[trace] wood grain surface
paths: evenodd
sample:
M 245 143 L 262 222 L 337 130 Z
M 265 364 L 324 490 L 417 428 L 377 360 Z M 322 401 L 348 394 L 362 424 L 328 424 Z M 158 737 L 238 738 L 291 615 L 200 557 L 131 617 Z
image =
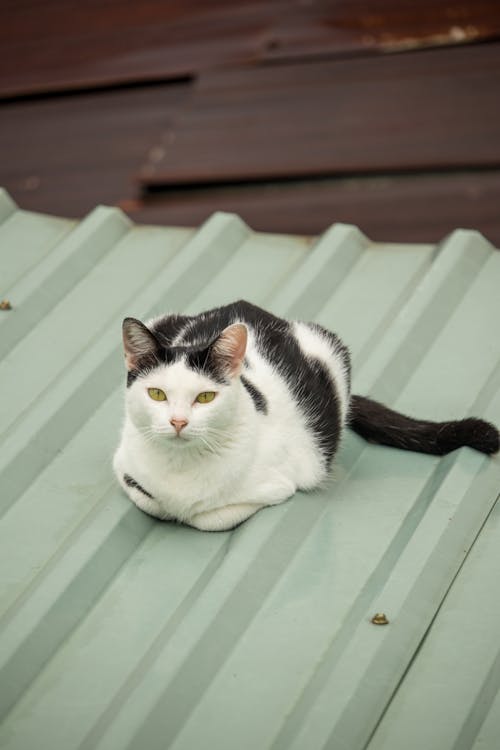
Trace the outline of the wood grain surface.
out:
M 475 227 L 500 246 L 500 96 L 500 4 L 495 0 L 334 0 L 199 0 L 173 1 L 90 0 L 10 0 L 2 4 L 0 48 L 0 183 L 26 209 L 79 218 L 100 203 L 120 206 L 137 221 L 196 226 L 215 210 L 237 211 L 256 230 L 318 234 L 334 221 L 354 222 L 376 241 L 437 241 L 457 226 Z
M 500 42 L 469 47 L 421 51 L 392 56 L 300 63 L 256 68 L 248 67 L 210 72 L 202 75 L 189 100 L 141 172 L 140 177 L 147 185 L 233 181 L 355 173 L 456 168 L 500 165 Z
M 19 0 L 2 3 L 2 21 L 0 25 L 0 97 L 158 80 L 194 75 L 208 68 L 248 62 L 258 63 L 303 58 L 367 54 L 464 43 L 497 37 L 500 33 L 500 7 L 497 0 L 388 0 L 235 0 L 150 0 L 143 2 L 128 0 Z
M 122 206 L 134 220 L 147 223 L 196 227 L 218 209 L 237 213 L 255 230 L 316 235 L 335 222 L 347 222 L 358 226 L 374 241 L 437 242 L 457 227 L 479 229 L 495 246 L 500 247 L 500 170 L 489 171 L 462 171 L 449 173 L 397 174 L 331 179 L 303 180 L 165 190 L 138 200 L 126 200 Z

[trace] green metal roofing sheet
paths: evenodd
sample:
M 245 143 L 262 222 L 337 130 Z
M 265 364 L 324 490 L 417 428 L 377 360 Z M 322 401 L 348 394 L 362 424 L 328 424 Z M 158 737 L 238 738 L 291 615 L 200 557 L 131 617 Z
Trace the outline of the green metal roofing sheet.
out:
M 0 197 L 0 295 L 9 299 L 13 309 L 0 312 L 1 472 L 0 523 L 0 746 L 14 750 L 44 747 L 110 750 L 129 748 L 313 750 L 317 748 L 387 750 L 404 748 L 497 750 L 500 731 L 500 608 L 497 584 L 500 546 L 500 461 L 464 448 L 442 459 L 370 445 L 350 432 L 342 443 L 331 485 L 261 512 L 233 532 L 209 533 L 153 520 L 129 503 L 113 479 L 111 461 L 121 424 L 124 375 L 120 339 L 120 321 L 126 314 L 142 318 L 170 310 L 193 312 L 243 297 L 284 316 L 314 319 L 340 333 L 354 356 L 354 389 L 418 416 L 445 419 L 470 412 L 500 423 L 500 254 L 478 233 L 458 230 L 438 245 L 373 244 L 355 228 L 336 224 L 318 239 L 253 233 L 237 216 L 216 213 L 199 230 L 135 226 L 119 210 L 99 207 L 80 223 L 23 211 L 4 193 Z M 369 622 L 375 612 L 385 612 L 390 623 L 383 628 Z

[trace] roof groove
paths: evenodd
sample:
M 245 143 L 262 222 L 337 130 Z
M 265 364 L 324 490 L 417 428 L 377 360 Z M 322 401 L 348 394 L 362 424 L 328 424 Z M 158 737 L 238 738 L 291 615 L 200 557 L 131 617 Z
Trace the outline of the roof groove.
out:
M 14 314 L 5 320 L 0 345 L 0 356 L 4 356 L 44 317 L 85 277 L 107 252 L 113 249 L 118 241 L 130 227 L 130 221 L 118 210 L 101 207 L 96 209 L 74 229 L 63 235 L 62 239 L 56 243 L 46 255 L 6 293 L 15 303 Z
M 278 291 L 270 302 L 273 310 L 278 315 L 313 319 L 321 308 L 351 270 L 370 243 L 358 229 L 349 225 L 336 224 L 324 233 L 315 244 L 301 265 L 291 277 Z
M 385 313 L 380 319 L 371 336 L 355 354 L 352 364 L 354 375 L 370 356 L 371 353 L 380 346 L 380 342 L 395 320 L 407 301 L 410 300 L 417 291 L 421 283 L 432 271 L 432 266 L 434 259 L 430 253 L 426 255 L 422 254 L 422 261 L 419 265 L 415 267 L 414 271 L 410 278 L 402 283 L 399 295 L 395 297 Z
M 393 568 L 398 562 L 432 501 L 434 491 L 438 490 L 450 472 L 454 459 L 448 456 L 436 466 L 397 530 L 383 554 L 369 574 L 349 608 L 338 629 L 327 643 L 324 651 L 318 659 L 302 691 L 286 717 L 273 741 L 272 750 L 284 750 L 290 747 L 298 734 L 309 713 L 314 711 L 314 705 L 349 643 L 359 623 L 367 621 L 367 613 L 377 611 L 377 600 L 385 586 Z
M 36 613 L 37 609 L 48 609 L 50 605 L 47 590 L 59 587 L 60 591 L 64 590 L 79 563 L 72 563 L 70 559 L 72 554 L 76 554 L 80 536 L 90 534 L 89 527 L 96 523 L 96 517 L 99 517 L 102 528 L 108 528 L 111 522 L 109 520 L 110 512 L 108 508 L 105 514 L 103 523 L 102 503 L 112 486 L 110 481 L 108 489 L 102 496 L 97 496 L 92 504 L 86 510 L 85 514 L 78 518 L 76 523 L 67 536 L 62 539 L 56 547 L 46 550 L 46 556 L 43 560 L 31 558 L 31 576 L 24 588 L 20 588 L 17 596 L 13 594 L 10 601 L 4 602 L 4 608 L 0 618 L 0 624 L 3 629 L 2 637 L 11 637 L 15 639 L 21 639 L 27 622 L 29 630 L 38 617 Z M 23 627 L 10 624 L 17 618 L 22 620 L 19 614 L 23 608 L 29 612 Z M 121 522 L 123 514 L 112 508 L 116 516 L 115 523 Z M 47 583 L 47 579 L 52 576 L 56 576 L 58 583 Z M 58 570 L 57 566 L 64 559 L 64 568 Z
M 149 748 L 164 748 L 172 743 L 192 710 L 197 696 L 192 679 L 196 673 L 196 689 L 199 699 L 230 654 L 236 642 L 241 638 L 252 619 L 258 612 L 263 601 L 275 584 L 276 578 L 282 575 L 295 551 L 322 508 L 317 506 L 315 515 L 311 514 L 311 509 L 302 504 L 297 504 L 289 509 L 288 513 L 282 518 L 280 525 L 261 548 L 258 556 L 252 560 L 253 567 L 248 569 L 230 592 L 222 607 L 208 624 L 202 637 L 194 646 L 166 686 L 154 708 L 148 715 L 127 747 L 134 748 L 146 743 Z M 232 615 L 230 621 L 227 616 L 230 611 Z M 191 700 L 186 700 L 188 693 Z M 237 619 L 233 616 L 237 611 Z
M 244 586 L 241 591 L 242 579 L 249 575 L 249 571 L 242 571 L 235 577 L 234 564 L 229 565 L 225 567 L 225 571 L 232 582 L 228 589 L 227 584 L 222 586 L 224 591 L 228 590 L 229 595 L 230 596 L 244 596 Z M 268 540 L 260 546 L 258 551 L 252 552 L 252 559 L 255 564 L 266 567 L 266 557 L 268 558 L 270 554 L 276 556 L 275 548 L 275 544 Z M 195 608 L 193 612 L 187 612 L 186 615 L 191 621 L 200 622 L 206 622 L 206 618 L 200 617 L 200 613 L 195 611 L 197 603 L 193 600 L 193 605 Z M 220 611 L 214 611 L 211 616 L 209 621 L 212 622 L 216 621 L 223 616 Z M 282 536 L 282 530 L 284 521 L 277 519 L 279 522 L 280 529 L 275 529 L 274 534 L 276 535 Z M 208 589 L 206 594 L 210 601 L 213 597 Z M 161 659 L 161 653 L 157 653 L 156 658 L 156 662 Z M 223 571 L 219 571 L 218 587 L 221 587 L 220 573 Z M 318 512 L 321 512 L 323 504 L 322 502 L 318 507 Z M 189 651 L 186 659 L 193 660 Z M 239 567 L 241 567 L 241 563 L 245 564 L 245 559 L 239 562 Z M 213 587 L 213 581 L 209 584 L 209 589 Z M 290 541 L 288 538 L 287 542 L 287 546 L 290 546 Z M 264 553 L 264 559 L 262 550 L 267 550 L 267 553 Z M 253 580 L 253 576 L 251 575 L 249 580 Z M 297 513 L 297 508 L 294 512 L 295 516 Z M 292 508 L 287 510 L 292 513 Z M 185 650 L 185 646 L 183 643 L 183 647 Z M 302 508 L 302 513 L 305 511 Z M 209 609 L 212 609 L 211 604 Z M 216 631 L 214 634 L 217 637 Z M 199 609 L 199 602 L 198 604 L 198 611 Z M 148 694 L 150 691 L 148 688 Z
M 191 587 L 185 594 L 166 622 L 160 624 L 160 628 L 140 660 L 126 676 L 118 691 L 111 699 L 99 716 L 79 747 L 79 750 L 88 750 L 95 747 L 97 742 L 102 738 L 110 724 L 130 696 L 138 687 L 149 667 L 153 666 L 157 659 L 157 653 L 173 635 L 178 627 L 182 627 L 182 622 L 220 566 L 231 540 L 230 536 L 225 536 L 218 545 L 212 545 L 211 554 L 205 567 L 200 571 L 200 575 L 195 579 Z
M 143 318 L 153 317 L 157 313 L 165 313 L 166 309 L 188 311 L 192 300 L 209 284 L 216 271 L 220 270 L 243 241 L 248 237 L 249 231 L 245 224 L 237 217 L 230 214 L 217 213 L 207 220 L 188 242 L 181 253 L 172 261 L 169 270 L 172 279 L 152 308 L 148 305 L 148 312 L 141 314 Z
M 429 246 L 406 247 L 403 254 L 399 245 L 386 247 L 372 246 L 362 254 L 334 295 L 329 298 L 315 317 L 317 322 L 335 330 L 350 348 L 353 361 L 355 361 L 400 296 L 400 290 L 412 282 L 414 277 L 427 262 L 433 251 Z
M 0 256 L 1 272 L 2 294 L 15 292 L 17 283 L 22 284 L 23 275 L 31 273 L 38 264 L 42 264 L 53 248 L 74 227 L 75 221 L 54 218 L 48 221 L 44 216 L 21 211 L 14 211 L 0 226 L 0 240 L 4 248 L 15 248 L 15 254 L 5 252 Z M 16 300 L 12 297 L 11 302 L 15 305 Z
M 315 741 L 313 747 L 330 747 L 334 741 L 339 750 L 364 748 L 374 726 L 371 722 L 376 720 L 385 707 L 448 588 L 449 578 L 456 574 L 491 508 L 491 500 L 482 508 L 474 496 L 474 485 L 468 484 L 463 488 L 461 483 L 466 476 L 463 465 L 487 462 L 469 452 L 461 452 L 458 458 L 445 459 L 452 464 L 432 503 L 417 527 L 417 532 L 404 549 L 382 590 L 360 620 L 335 664 L 326 659 L 320 667 L 325 679 L 321 692 L 309 706 L 309 711 L 301 716 L 300 726 L 294 736 L 287 735 L 290 749 L 300 748 L 314 725 Z M 385 611 L 392 625 L 390 629 L 375 629 L 369 622 L 370 612 Z M 498 467 L 489 462 L 485 472 L 479 476 L 479 484 L 493 485 L 499 478 Z M 335 705 L 326 699 L 328 695 L 336 695 Z M 442 544 L 436 546 L 432 542 L 438 536 Z M 423 558 L 423 569 L 419 569 L 418 558 Z M 363 681 L 359 674 L 374 676 Z M 359 721 L 360 711 L 365 718 L 361 725 Z M 457 500 L 450 491 L 452 487 L 457 493 Z M 425 551 L 430 548 L 431 555 L 427 558 Z M 451 515 L 455 523 L 449 523 Z
M 500 415 L 500 358 L 493 366 L 489 375 L 485 379 L 484 385 L 480 389 L 470 409 L 470 413 Z M 493 415 L 492 420 L 496 419 Z
M 430 345 L 436 333 L 450 316 L 477 274 L 489 258 L 493 251 L 490 245 L 482 238 L 478 241 L 476 233 L 460 231 L 455 233 L 443 243 L 428 272 L 419 282 L 411 296 L 402 305 L 399 313 L 387 328 L 371 358 L 355 373 L 356 387 L 369 391 L 383 401 L 392 402 L 410 376 Z M 377 373 L 375 377 L 370 373 Z
M 449 592 L 419 651 L 419 658 L 414 660 L 395 699 L 383 716 L 369 744 L 370 749 L 396 747 L 404 735 L 408 738 L 407 746 L 412 750 L 423 745 L 432 748 L 495 748 L 498 740 L 498 718 L 495 714 L 494 698 L 500 683 L 498 640 L 499 610 L 492 606 L 491 591 L 496 588 L 498 547 L 496 534 L 499 528 L 500 509 L 499 496 L 474 543 L 468 556 L 451 584 Z M 452 701 L 443 700 L 443 682 L 431 676 L 437 664 L 440 675 L 454 675 L 447 689 Z M 457 700 L 470 707 L 468 713 L 455 719 Z M 453 627 L 458 618 L 461 624 L 459 629 Z M 426 685 L 427 690 L 421 691 L 422 680 Z M 415 678 L 419 673 L 421 678 L 417 685 Z M 467 659 L 473 654 L 473 663 Z M 490 648 L 495 643 L 493 655 Z
M 68 636 L 79 623 L 98 596 L 105 589 L 116 573 L 137 547 L 140 542 L 151 529 L 152 521 L 146 517 L 140 518 L 129 509 L 120 521 L 112 527 L 110 534 L 97 549 L 95 554 L 88 557 L 80 570 L 74 571 L 71 582 L 53 601 L 45 600 L 42 604 L 49 605 L 43 613 L 43 619 L 33 622 L 31 630 L 3 666 L 0 672 L 2 683 L 9 686 L 9 690 L 2 692 L 3 697 L 0 701 L 0 718 L 4 717 L 36 677 L 45 664 L 56 652 Z M 133 525 L 129 522 L 133 517 Z

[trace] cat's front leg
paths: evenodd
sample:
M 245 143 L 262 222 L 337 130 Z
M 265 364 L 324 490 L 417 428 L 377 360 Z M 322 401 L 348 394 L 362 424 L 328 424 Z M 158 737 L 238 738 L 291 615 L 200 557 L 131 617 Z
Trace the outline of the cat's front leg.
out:
M 292 496 L 296 490 L 294 482 L 276 471 L 271 471 L 266 481 L 257 485 L 252 495 L 246 503 L 231 504 L 193 515 L 186 523 L 201 530 L 218 531 L 231 529 L 240 524 L 259 510 L 265 507 L 279 504 Z
M 290 498 L 296 492 L 297 487 L 293 480 L 287 477 L 278 470 L 269 470 L 265 480 L 255 481 L 253 491 L 249 499 L 253 503 L 262 503 L 263 505 L 270 506 L 279 504 Z
M 128 496 L 140 510 L 152 516 L 161 520 L 169 520 L 157 500 L 145 496 L 135 489 L 127 488 L 126 492 Z
M 147 514 L 162 520 L 166 520 L 166 515 L 158 501 L 137 482 L 129 475 L 121 472 L 117 472 L 117 477 L 121 486 L 130 500 L 141 510 Z
M 195 514 L 190 519 L 186 520 L 186 523 L 200 530 L 207 531 L 220 531 L 229 530 L 240 524 L 259 510 L 266 504 L 241 503 L 237 504 L 224 506 L 211 510 Z

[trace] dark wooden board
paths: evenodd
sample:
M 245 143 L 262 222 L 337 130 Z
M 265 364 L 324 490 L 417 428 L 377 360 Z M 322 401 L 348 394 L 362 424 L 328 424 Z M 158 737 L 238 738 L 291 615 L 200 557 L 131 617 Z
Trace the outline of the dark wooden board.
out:
M 201 0 L 149 0 L 145 2 L 126 0 L 6 0 L 2 5 L 0 32 L 0 97 L 156 80 L 195 74 L 210 67 L 245 62 L 258 62 L 324 56 L 394 51 L 432 45 L 447 45 L 494 38 L 500 36 L 500 7 L 497 0 L 365 0 Z
M 141 197 L 132 177 L 148 152 L 157 158 L 162 152 L 150 148 L 167 126 L 172 130 L 191 95 L 191 84 L 167 84 L 134 89 L 63 96 L 39 100 L 4 103 L 0 115 L 0 182 L 24 208 L 66 216 L 82 217 L 98 203 L 121 205 L 136 221 L 174 225 L 197 226 L 217 209 L 238 212 L 254 229 L 291 233 L 318 234 L 336 220 L 358 224 L 373 239 L 383 241 L 436 241 L 457 226 L 475 227 L 500 246 L 500 171 L 458 171 L 445 174 L 400 174 L 301 180 L 240 185 L 173 189 Z M 465 109 L 455 123 L 458 133 L 467 133 L 476 110 Z M 448 49 L 449 72 L 456 71 L 456 49 Z M 318 69 L 317 79 L 319 88 L 328 77 Z M 396 79 L 398 62 L 408 56 L 392 56 Z M 216 87 L 217 78 L 214 74 L 204 83 Z M 475 54 L 476 48 L 468 46 L 468 57 Z M 467 151 L 467 139 L 462 137 L 463 149 Z M 366 137 L 372 137 L 367 127 Z M 238 81 L 239 72 L 233 74 Z
M 2 105 L 0 113 L 0 182 L 23 208 L 66 216 L 81 217 L 100 203 L 112 204 L 134 194 L 136 187 L 132 177 L 173 113 L 181 103 L 189 89 L 189 85 L 176 83 L 129 90 L 110 91 L 57 97 L 38 101 L 17 101 Z
M 182 113 L 164 135 L 163 139 L 140 173 L 140 178 L 145 185 L 167 185 L 254 180 L 397 170 L 457 168 L 500 165 L 500 42 L 449 49 L 428 50 L 392 56 L 302 63 L 257 68 L 249 67 L 205 73 L 200 79 Z
M 166 225 L 197 226 L 218 209 L 237 213 L 254 229 L 263 231 L 317 235 L 337 221 L 356 224 L 375 241 L 436 242 L 458 227 L 480 230 L 495 246 L 500 247 L 500 170 L 482 172 L 462 172 L 445 174 L 393 175 L 204 188 L 167 191 L 138 200 L 123 202 L 123 207 L 135 221 Z

